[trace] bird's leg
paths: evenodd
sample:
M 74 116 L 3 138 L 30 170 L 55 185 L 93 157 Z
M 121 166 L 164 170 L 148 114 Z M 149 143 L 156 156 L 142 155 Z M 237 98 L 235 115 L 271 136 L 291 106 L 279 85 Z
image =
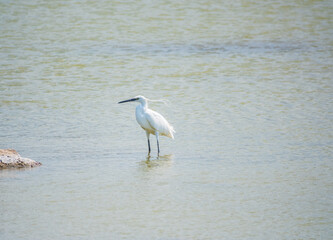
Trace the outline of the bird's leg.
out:
M 149 138 L 150 134 L 149 132 L 146 132 L 146 134 L 148 142 L 148 155 L 149 155 L 151 151 L 150 142 Z
M 157 131 L 155 132 L 157 143 L 158 153 L 158 157 L 160 152 L 159 143 L 159 135 Z

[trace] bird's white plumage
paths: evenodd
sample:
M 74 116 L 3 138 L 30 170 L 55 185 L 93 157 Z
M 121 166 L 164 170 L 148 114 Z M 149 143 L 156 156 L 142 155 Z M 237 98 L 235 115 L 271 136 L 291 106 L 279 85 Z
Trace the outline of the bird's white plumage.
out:
M 141 103 L 136 107 L 136 119 L 139 124 L 146 132 L 147 137 L 148 141 L 148 146 L 149 152 L 150 154 L 150 146 L 149 135 L 151 134 L 156 135 L 158 150 L 158 154 L 159 152 L 159 144 L 158 139 L 159 135 L 166 136 L 171 138 L 174 139 L 174 135 L 175 131 L 173 128 L 163 116 L 157 112 L 152 110 L 148 108 L 148 99 L 142 96 L 137 96 L 137 97 L 127 100 L 119 102 L 120 103 L 124 103 L 126 102 L 137 101 Z
M 141 104 L 136 107 L 136 119 L 139 124 L 143 129 L 151 134 L 155 135 L 156 131 L 160 134 L 160 135 L 169 137 L 173 139 L 174 139 L 173 133 L 175 132 L 173 128 L 162 115 L 157 112 L 150 109 L 143 107 L 142 104 Z

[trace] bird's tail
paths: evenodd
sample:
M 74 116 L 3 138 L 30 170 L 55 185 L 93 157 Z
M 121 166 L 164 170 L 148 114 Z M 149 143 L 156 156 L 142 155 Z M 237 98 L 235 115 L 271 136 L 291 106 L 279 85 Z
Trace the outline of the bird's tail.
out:
M 176 132 L 173 127 L 173 126 L 170 125 L 169 137 L 173 139 L 174 139 L 174 133 L 176 133 Z

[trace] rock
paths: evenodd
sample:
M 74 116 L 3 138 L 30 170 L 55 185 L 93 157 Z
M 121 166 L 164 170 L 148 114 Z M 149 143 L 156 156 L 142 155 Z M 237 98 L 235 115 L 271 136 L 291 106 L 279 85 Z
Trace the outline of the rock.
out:
M 39 162 L 37 162 L 28 158 L 22 158 L 15 150 L 11 149 L 0 149 L 0 169 L 9 168 L 15 168 L 32 167 L 39 166 L 42 164 Z

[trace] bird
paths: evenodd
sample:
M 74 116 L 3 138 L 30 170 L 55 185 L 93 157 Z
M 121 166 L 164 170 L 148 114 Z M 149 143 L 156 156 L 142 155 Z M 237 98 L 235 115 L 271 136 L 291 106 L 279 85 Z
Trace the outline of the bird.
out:
M 155 111 L 148 108 L 148 101 L 162 101 L 160 100 L 152 100 L 140 95 L 133 98 L 126 100 L 118 102 L 118 104 L 129 102 L 137 102 L 141 103 L 136 107 L 136 119 L 139 125 L 145 130 L 148 143 L 148 156 L 151 152 L 150 139 L 150 133 L 156 136 L 158 155 L 158 157 L 160 153 L 159 140 L 159 136 L 165 136 L 174 139 L 175 130 L 161 114 Z

